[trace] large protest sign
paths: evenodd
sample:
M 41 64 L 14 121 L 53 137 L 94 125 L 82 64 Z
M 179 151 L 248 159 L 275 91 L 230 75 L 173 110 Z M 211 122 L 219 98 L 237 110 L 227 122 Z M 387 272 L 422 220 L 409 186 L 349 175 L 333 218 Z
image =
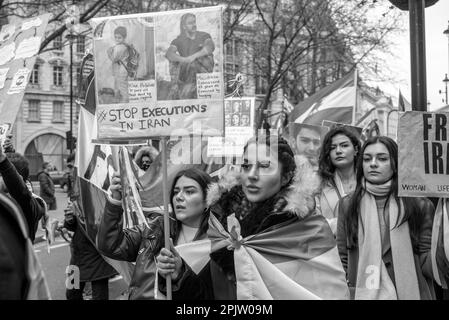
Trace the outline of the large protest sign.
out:
M 243 97 L 241 98 L 226 98 L 224 103 L 225 125 L 225 137 L 210 137 L 208 140 L 208 156 L 214 157 L 231 156 L 241 156 L 243 153 L 243 148 L 247 141 L 254 135 L 255 105 L 255 97 Z
M 398 190 L 399 196 L 418 197 L 449 197 L 449 165 L 448 122 L 449 113 L 441 113 L 419 112 L 413 111 L 404 113 L 399 115 L 398 136 L 398 148 L 399 146 L 398 165 Z
M 1 121 L 0 125 L 8 123 L 10 124 L 14 123 L 21 104 L 30 75 L 35 63 L 36 55 L 38 54 L 40 46 L 49 18 L 49 13 L 43 15 L 28 19 L 16 24 L 8 24 L 3 26 L 0 32 L 0 107 Z
M 98 138 L 103 139 L 109 138 L 171 136 L 176 129 L 176 135 L 186 135 L 193 134 L 193 126 L 201 127 L 200 134 L 212 136 L 223 135 L 223 99 L 224 95 L 223 76 L 222 21 L 222 6 L 110 17 L 92 19 L 91 24 L 94 30 L 94 56 L 96 72 L 96 97 L 98 104 L 96 115 L 98 126 Z

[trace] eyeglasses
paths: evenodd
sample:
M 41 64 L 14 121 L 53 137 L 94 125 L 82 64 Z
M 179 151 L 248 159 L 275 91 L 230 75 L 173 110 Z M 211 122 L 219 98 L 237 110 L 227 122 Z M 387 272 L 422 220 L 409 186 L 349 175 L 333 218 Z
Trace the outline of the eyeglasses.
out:
M 150 160 L 142 160 L 142 164 L 150 164 L 153 162 Z

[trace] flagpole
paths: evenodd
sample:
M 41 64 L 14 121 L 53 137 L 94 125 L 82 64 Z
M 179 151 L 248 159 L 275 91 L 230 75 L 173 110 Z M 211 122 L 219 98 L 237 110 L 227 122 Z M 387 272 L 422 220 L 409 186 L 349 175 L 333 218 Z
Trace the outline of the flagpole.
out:
M 357 99 L 358 101 L 357 96 L 358 78 L 358 71 L 356 66 L 354 74 L 354 105 L 352 117 L 352 125 L 355 125 L 356 119 Z
M 169 202 L 168 195 L 168 189 L 167 158 L 167 149 L 166 151 L 167 137 L 161 137 L 161 144 L 162 162 L 163 184 L 163 190 L 164 212 L 164 243 L 165 249 L 170 250 L 170 236 L 169 215 L 169 210 L 168 206 Z M 172 300 L 172 287 L 171 276 L 167 274 L 166 279 L 166 286 L 167 288 L 166 292 L 166 296 L 167 300 Z

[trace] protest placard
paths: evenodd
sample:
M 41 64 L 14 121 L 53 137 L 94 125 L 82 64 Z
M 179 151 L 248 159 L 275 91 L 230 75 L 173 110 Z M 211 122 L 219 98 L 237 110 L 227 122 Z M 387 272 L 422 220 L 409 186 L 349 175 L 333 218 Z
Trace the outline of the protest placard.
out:
M 25 20 L 16 24 L 8 24 L 3 26 L 0 32 L 0 109 L 2 123 L 14 123 L 21 104 L 26 87 L 39 50 L 40 45 L 47 25 L 50 14 L 45 14 L 40 16 Z
M 99 139 L 111 139 L 123 137 L 132 138 L 170 136 L 175 129 L 180 136 L 193 134 L 194 122 L 201 126 L 203 135 L 223 136 L 223 100 L 224 94 L 223 77 L 222 6 L 109 17 L 95 18 L 91 22 L 94 32 L 94 49 L 96 98 L 98 105 L 96 111 Z M 188 27 L 195 24 L 195 28 Z
M 7 124 L 0 124 L 0 148 L 3 148 L 3 143 L 7 136 L 9 130 L 11 126 L 9 123 L 5 123 Z
M 254 134 L 255 110 L 255 98 L 251 97 L 244 97 L 240 98 L 226 98 L 224 103 L 225 125 L 225 136 L 223 139 L 219 138 L 209 138 L 208 143 L 208 156 L 220 157 L 221 156 L 241 156 L 243 153 L 243 148 L 246 143 Z
M 399 196 L 412 197 L 449 197 L 449 162 L 448 123 L 449 113 L 436 113 L 411 111 L 399 114 L 398 135 L 398 145 L 399 149 L 398 160 L 398 192 Z

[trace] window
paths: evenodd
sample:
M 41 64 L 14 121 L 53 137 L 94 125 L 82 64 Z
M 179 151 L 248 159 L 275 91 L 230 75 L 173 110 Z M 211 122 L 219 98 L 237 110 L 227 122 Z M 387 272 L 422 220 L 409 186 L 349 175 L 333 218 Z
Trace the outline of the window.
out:
M 53 49 L 58 50 L 62 50 L 62 36 L 60 35 L 61 36 L 57 36 L 53 41 Z
M 40 121 L 40 101 L 38 100 L 29 100 L 28 115 L 28 122 L 36 122 Z
M 85 52 L 85 36 L 81 35 L 80 34 L 77 38 L 76 47 L 76 52 L 79 53 L 84 54 Z
M 61 66 L 53 66 L 53 84 L 56 86 L 62 86 L 63 84 L 63 67 Z
M 53 101 L 53 122 L 64 122 L 64 102 L 62 101 Z
M 38 85 L 39 83 L 39 65 L 37 64 L 35 64 L 31 73 L 30 80 L 30 84 Z
M 258 74 L 255 77 L 255 93 L 258 94 L 266 94 L 267 92 L 267 82 L 265 78 L 262 75 Z

